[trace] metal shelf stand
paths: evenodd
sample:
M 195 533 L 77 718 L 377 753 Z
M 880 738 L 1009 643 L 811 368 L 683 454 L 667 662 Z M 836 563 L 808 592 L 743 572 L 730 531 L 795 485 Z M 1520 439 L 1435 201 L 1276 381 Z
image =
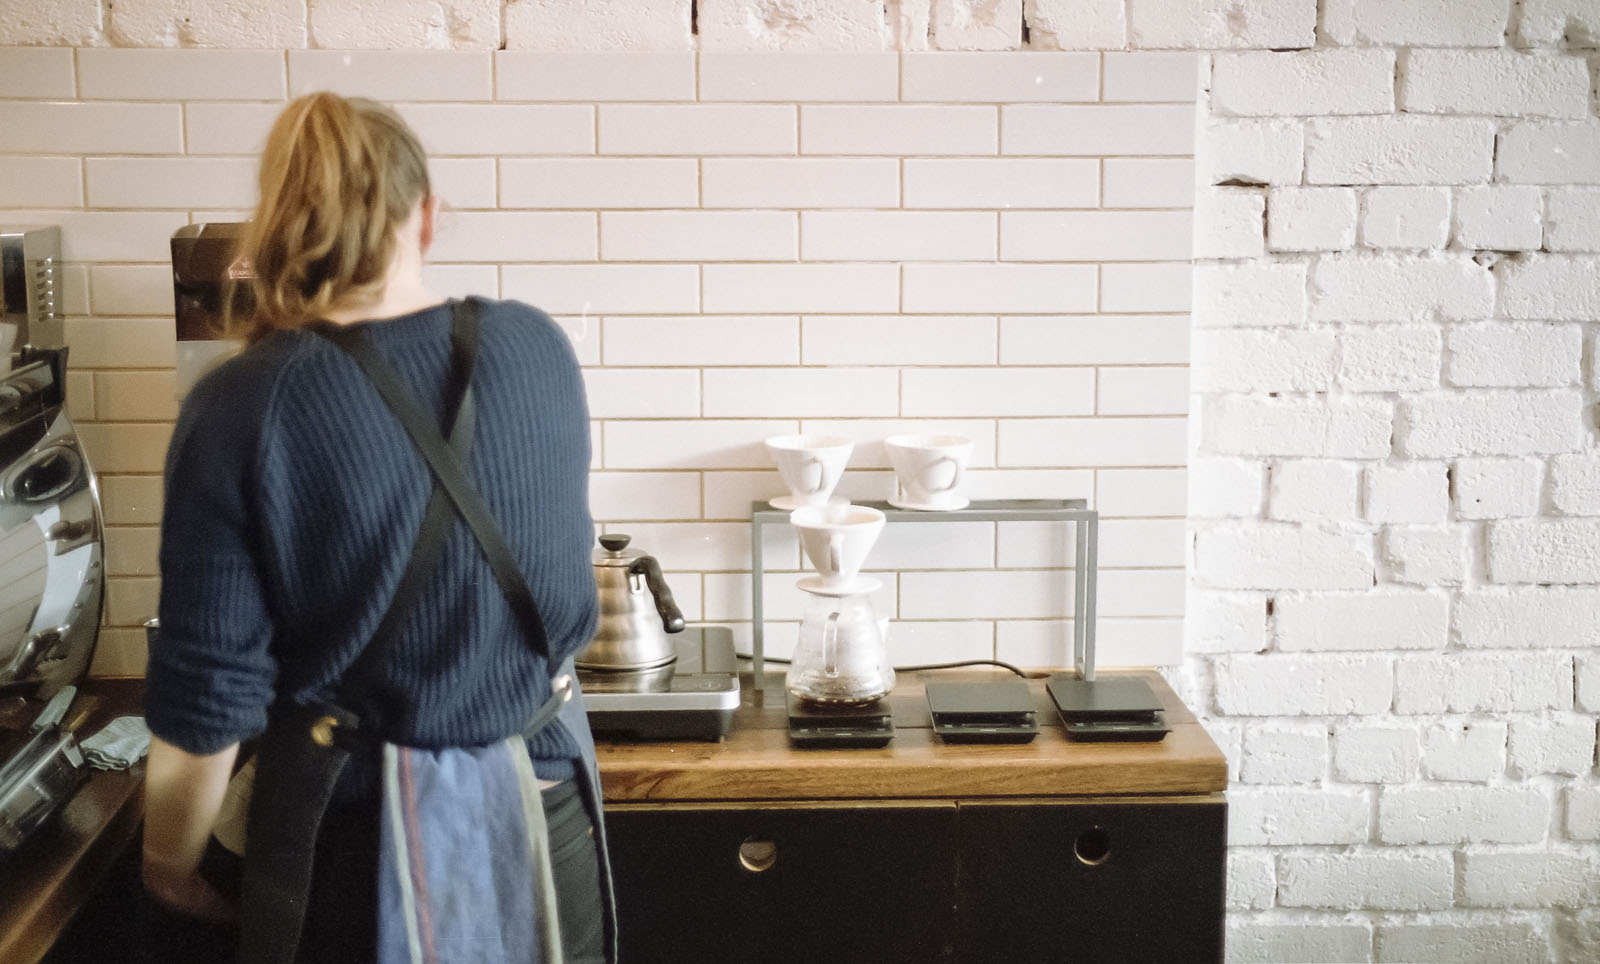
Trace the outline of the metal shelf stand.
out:
M 1031 499 L 1023 500 L 974 500 L 964 509 L 941 511 L 918 511 L 899 509 L 879 500 L 855 503 L 881 510 L 889 523 L 968 521 L 1010 522 L 1039 521 L 1071 522 L 1075 527 L 1076 557 L 1073 573 L 1074 582 L 1073 667 L 1079 678 L 1092 681 L 1095 677 L 1095 616 L 1098 525 L 1098 512 L 1088 508 L 1086 499 Z M 764 686 L 763 528 L 774 523 L 788 524 L 789 511 L 772 508 L 766 500 L 752 503 L 752 654 L 754 682 L 757 688 Z

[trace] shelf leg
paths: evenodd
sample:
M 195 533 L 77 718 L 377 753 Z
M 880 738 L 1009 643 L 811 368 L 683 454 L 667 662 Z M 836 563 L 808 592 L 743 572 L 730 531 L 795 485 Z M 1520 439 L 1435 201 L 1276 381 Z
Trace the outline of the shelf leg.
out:
M 762 523 L 758 519 L 752 518 L 752 560 L 751 589 L 752 623 L 751 627 L 753 683 L 758 691 L 764 688 L 764 640 L 763 587 L 764 579 Z
M 1098 546 L 1098 513 L 1091 513 L 1087 520 L 1086 556 L 1084 577 L 1080 580 L 1083 587 L 1083 604 L 1081 608 L 1084 615 L 1083 637 L 1084 641 L 1084 666 L 1080 674 L 1084 680 L 1095 680 L 1096 662 L 1096 621 Z
M 1092 671 L 1086 675 L 1085 662 L 1086 643 L 1085 636 L 1086 629 L 1085 606 L 1087 595 L 1086 577 L 1087 573 L 1087 543 L 1086 518 L 1081 517 L 1074 519 L 1075 559 L 1073 577 L 1073 641 L 1072 666 L 1077 676 L 1082 679 L 1092 678 Z

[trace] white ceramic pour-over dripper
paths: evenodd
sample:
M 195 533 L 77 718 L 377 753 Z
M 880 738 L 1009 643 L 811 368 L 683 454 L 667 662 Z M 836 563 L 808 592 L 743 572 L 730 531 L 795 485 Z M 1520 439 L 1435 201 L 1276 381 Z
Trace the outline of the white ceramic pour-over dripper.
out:
M 790 520 L 797 530 L 805 553 L 818 575 L 818 587 L 826 589 L 852 591 L 865 559 L 887 521 L 882 512 L 874 508 L 849 504 L 802 507 L 790 513 Z
M 853 441 L 845 437 L 818 435 L 789 435 L 767 439 L 765 443 L 790 494 L 769 500 L 775 508 L 792 510 L 807 506 L 826 505 L 848 462 L 854 445 Z
M 883 441 L 885 451 L 895 471 L 900 494 L 889 500 L 890 504 L 900 508 L 920 510 L 951 510 L 965 507 L 969 502 L 960 492 L 966 465 L 970 458 L 973 446 L 971 440 L 963 436 L 934 434 L 890 436 Z

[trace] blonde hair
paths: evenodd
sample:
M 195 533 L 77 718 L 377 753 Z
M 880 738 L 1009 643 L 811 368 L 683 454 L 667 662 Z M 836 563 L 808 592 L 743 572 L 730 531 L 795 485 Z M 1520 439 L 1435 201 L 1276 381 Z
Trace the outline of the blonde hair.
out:
M 293 100 L 274 123 L 262 156 L 259 177 L 260 199 L 237 252 L 251 269 L 246 283 L 254 306 L 250 318 L 228 321 L 252 342 L 276 330 L 297 327 L 321 317 L 345 297 L 378 296 L 394 252 L 397 228 L 405 222 L 418 201 L 431 196 L 425 155 L 414 134 L 393 111 L 373 101 L 319 92 Z

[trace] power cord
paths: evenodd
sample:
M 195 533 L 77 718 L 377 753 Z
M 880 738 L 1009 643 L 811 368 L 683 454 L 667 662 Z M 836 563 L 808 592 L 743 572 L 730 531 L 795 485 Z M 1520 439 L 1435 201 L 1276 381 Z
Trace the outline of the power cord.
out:
M 1025 679 L 1047 679 L 1053 674 L 1049 672 L 1030 672 L 1004 661 L 989 659 L 974 659 L 954 662 L 925 664 L 892 667 L 896 673 L 917 672 L 952 669 L 975 666 L 994 666 L 1003 668 Z M 789 659 L 770 657 L 764 657 L 763 662 L 786 665 L 792 663 Z M 739 660 L 753 660 L 752 655 L 738 654 Z

